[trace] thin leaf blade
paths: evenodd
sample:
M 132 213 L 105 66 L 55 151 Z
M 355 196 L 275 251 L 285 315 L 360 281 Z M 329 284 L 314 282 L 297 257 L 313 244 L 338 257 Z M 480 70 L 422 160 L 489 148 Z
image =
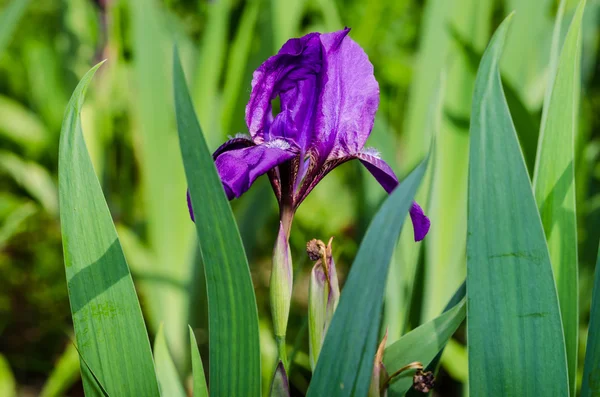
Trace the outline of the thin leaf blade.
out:
M 390 261 L 405 218 L 417 189 L 425 173 L 427 166 L 427 160 L 419 165 L 391 194 L 386 200 L 371 223 L 362 242 L 341 295 L 340 301 L 326 335 L 316 368 L 308 390 L 308 396 L 335 396 L 366 395 L 369 388 L 380 322 L 384 290 Z
M 154 345 L 154 352 L 157 375 L 162 396 L 184 397 L 187 395 L 182 385 L 174 363 L 168 348 L 164 333 L 163 325 L 161 324 L 156 335 Z
M 182 154 L 196 221 L 196 226 L 207 283 L 209 311 L 209 338 L 210 342 L 209 381 L 212 396 L 260 396 L 260 364 L 257 307 L 247 260 L 233 215 L 194 111 L 179 58 L 175 50 L 174 57 L 174 80 L 176 115 Z
M 557 288 L 564 333 L 571 394 L 575 394 L 576 380 L 579 325 L 578 306 L 578 263 L 574 157 L 580 89 L 581 37 L 581 25 L 586 1 L 581 1 L 575 14 L 563 45 L 556 69 L 556 76 L 551 79 L 553 86 L 549 93 L 539 138 L 533 182 L 535 195 L 546 237 Z
M 384 362 L 386 369 L 389 373 L 393 373 L 406 365 L 416 361 L 420 362 L 426 367 L 444 347 L 448 341 L 456 331 L 465 318 L 466 314 L 466 302 L 463 298 L 458 304 L 438 317 L 416 328 L 402 337 L 396 342 L 385 349 Z M 401 375 L 393 380 L 388 391 L 390 397 L 397 396 L 403 396 L 411 388 L 413 383 L 412 378 L 413 372 L 408 375 Z
M 591 397 L 600 395 L 600 248 L 599 248 L 596 266 L 591 309 L 586 352 L 581 390 L 581 397 Z
M 206 382 L 204 370 L 201 357 L 199 351 L 197 341 L 192 328 L 188 326 L 189 328 L 191 351 L 192 368 L 193 386 L 193 397 L 208 397 L 208 390 Z

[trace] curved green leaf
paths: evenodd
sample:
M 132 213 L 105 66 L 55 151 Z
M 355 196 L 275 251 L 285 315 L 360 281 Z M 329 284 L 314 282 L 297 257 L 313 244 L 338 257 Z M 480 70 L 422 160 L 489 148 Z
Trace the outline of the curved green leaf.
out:
M 375 216 L 368 229 L 358 252 L 341 295 L 339 304 L 327 333 L 308 391 L 308 396 L 365 396 L 369 388 L 380 323 L 384 292 L 390 261 L 405 218 L 417 189 L 425 173 L 428 160 L 425 160 L 391 193 Z
M 209 338 L 210 344 L 209 371 L 211 396 L 260 396 L 260 363 L 257 306 L 247 260 L 233 215 L 193 108 L 177 52 L 174 52 L 174 83 L 176 112 L 181 150 L 196 220 L 196 227 L 207 283 L 209 314 Z
M 176 368 L 167 345 L 162 324 L 161 323 L 156 335 L 154 345 L 154 353 L 157 375 L 162 396 L 177 397 L 184 397 L 187 395 L 182 385 Z
M 209 397 L 205 376 L 204 370 L 196 339 L 192 329 L 189 325 L 189 329 L 191 350 L 192 367 L 193 385 L 193 397 Z
M 456 331 L 465 318 L 466 312 L 464 297 L 458 304 L 438 317 L 420 326 L 403 336 L 396 342 L 385 349 L 384 362 L 386 370 L 391 374 L 408 364 L 417 361 L 427 366 L 445 346 L 448 341 Z M 388 392 L 390 397 L 397 396 L 403 396 L 411 387 L 413 383 L 412 377 L 415 372 L 408 372 L 393 379 Z
M 82 134 L 80 114 L 86 89 L 100 63 L 85 75 L 75 90 L 66 110 L 60 139 L 59 160 L 59 204 L 67 283 L 77 344 L 82 357 L 109 394 L 117 396 L 158 396 L 159 392 L 155 374 L 150 345 L 136 293 L 108 208 L 88 154 Z M 84 388 L 87 396 L 103 395 L 88 370 L 82 365 Z
M 600 395 L 600 250 L 599 248 L 595 274 L 595 278 L 592 297 L 592 302 L 590 314 L 590 319 L 584 368 L 581 391 L 581 397 L 594 397 Z
M 535 196 L 546 236 L 558 294 L 564 333 L 571 394 L 575 394 L 579 326 L 577 230 L 574 159 L 574 146 L 579 105 L 581 71 L 581 26 L 585 4 L 585 0 L 579 4 L 564 42 L 562 51 L 558 60 L 555 77 L 551 78 L 553 85 L 545 105 L 544 118 L 540 132 L 533 183 Z
M 467 251 L 467 318 L 469 365 L 469 392 L 475 396 L 507 395 L 534 396 L 569 396 L 565 349 L 557 297 L 548 250 L 524 161 L 503 92 L 498 66 L 511 17 L 509 16 L 498 28 L 482 59 L 476 80 L 471 121 Z

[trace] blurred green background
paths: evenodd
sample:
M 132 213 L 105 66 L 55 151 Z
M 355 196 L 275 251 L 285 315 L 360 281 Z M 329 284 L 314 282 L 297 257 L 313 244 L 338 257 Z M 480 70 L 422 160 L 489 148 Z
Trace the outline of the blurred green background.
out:
M 213 150 L 230 135 L 246 131 L 244 113 L 253 70 L 289 38 L 313 31 L 331 31 L 351 26 L 351 35 L 370 55 L 381 90 L 381 104 L 370 143 L 403 176 L 424 156 L 434 133 L 438 144 L 433 167 L 418 196 L 432 220 L 432 230 L 424 243 L 414 244 L 411 231 L 404 232 L 390 272 L 384 316 L 391 342 L 416 325 L 439 314 L 465 275 L 466 199 L 469 111 L 477 61 L 497 24 L 512 10 L 518 10 L 501 66 L 509 102 L 526 160 L 532 171 L 558 1 L 549 0 L 185 0 L 0 0 L 0 396 L 82 396 L 63 265 L 57 201 L 58 138 L 65 106 L 77 82 L 92 65 L 107 58 L 89 90 L 83 112 L 86 141 L 128 259 L 151 333 L 163 322 L 170 348 L 184 380 L 189 369 L 186 325 L 191 323 L 205 357 L 207 345 L 205 292 L 201 261 L 197 258 L 195 238 L 185 202 L 186 187 L 175 128 L 170 69 L 172 45 L 178 44 L 202 128 Z M 303 248 L 309 239 L 334 237 L 334 255 L 342 282 L 363 234 L 385 192 L 358 164 L 348 163 L 328 176 L 300 207 L 290 236 L 296 276 L 288 337 L 294 362 L 289 375 L 294 392 L 305 392 L 310 376 L 307 357 L 306 306 L 310 265 Z M 597 59 L 600 0 L 589 0 L 584 24 L 583 85 L 576 155 L 582 337 L 587 332 L 592 276 L 600 230 L 600 80 Z M 249 259 L 259 307 L 264 378 L 262 386 L 267 388 L 276 352 L 270 329 L 268 290 L 271 251 L 277 230 L 277 203 L 264 176 L 244 197 L 232 202 Z M 464 395 L 467 372 L 463 330 L 445 351 L 438 395 Z M 568 0 L 563 24 L 563 38 L 576 2 Z

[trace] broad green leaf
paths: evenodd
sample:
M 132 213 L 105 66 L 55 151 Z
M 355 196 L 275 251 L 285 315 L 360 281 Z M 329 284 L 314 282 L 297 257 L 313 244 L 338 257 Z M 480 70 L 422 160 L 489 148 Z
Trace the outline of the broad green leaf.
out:
M 205 376 L 204 370 L 201 357 L 199 351 L 197 342 L 195 336 L 191 327 L 189 327 L 190 338 L 191 352 L 192 367 L 193 387 L 193 397 L 209 397 Z
M 444 347 L 448 341 L 456 331 L 465 318 L 466 312 L 465 300 L 463 299 L 451 309 L 434 319 L 416 328 L 385 349 L 384 360 L 385 367 L 390 375 L 406 365 L 416 361 L 420 362 L 426 367 Z M 403 396 L 412 387 L 414 371 L 408 371 L 393 379 L 390 385 L 389 396 Z
M 66 110 L 61 134 L 59 156 L 59 203 L 66 275 L 72 315 L 78 347 L 82 357 L 111 395 L 126 396 L 158 396 L 159 392 L 155 374 L 150 345 L 136 293 L 101 187 L 95 174 L 83 139 L 80 113 L 86 89 L 99 65 L 86 74 L 77 87 Z M 88 396 L 103 395 L 96 384 L 82 364 L 84 388 Z
M 175 50 L 174 57 L 174 85 L 176 114 L 182 154 L 196 221 L 196 229 L 207 282 L 209 313 L 209 368 L 211 396 L 260 396 L 260 363 L 257 306 L 247 260 L 233 215 L 194 111 L 178 56 Z
M 511 16 L 499 26 L 483 56 L 476 80 L 471 118 L 467 250 L 467 321 L 469 364 L 469 392 L 475 396 L 502 395 L 539 396 L 569 396 L 565 348 L 557 296 L 547 246 L 528 175 L 503 91 L 498 67 Z
M 460 48 L 453 42 L 442 61 L 445 65 L 446 81 L 444 100 L 444 117 L 439 133 L 436 137 L 437 154 L 432 160 L 433 175 L 427 214 L 432 221 L 432 227 L 425 241 L 425 277 L 423 295 L 422 320 L 426 321 L 437 317 L 446 303 L 465 278 L 465 250 L 466 238 L 468 158 L 466 154 L 469 146 L 468 119 L 470 115 L 474 76 L 467 62 L 460 54 Z M 494 1 L 488 0 L 460 0 L 449 2 L 443 0 L 449 9 L 441 20 L 448 36 L 453 28 L 460 33 L 461 37 L 468 37 L 473 48 L 478 51 L 482 51 L 488 40 Z M 438 55 L 434 55 L 430 62 L 437 62 Z M 424 77 L 432 80 L 437 74 Z M 430 40 L 436 40 L 436 35 Z
M 375 216 L 366 233 L 355 259 L 341 295 L 340 301 L 326 335 L 323 345 L 308 391 L 308 396 L 365 396 L 369 388 L 382 311 L 384 290 L 390 261 L 405 218 L 417 189 L 425 173 L 427 166 L 427 160 L 422 163 L 391 193 Z
M 585 1 L 582 1 L 577 9 L 563 45 L 556 69 L 556 76 L 550 79 L 553 84 L 545 110 L 539 137 L 536 165 L 533 180 L 534 191 L 546 237 L 558 294 L 564 333 L 571 394 L 575 394 L 579 324 L 577 231 L 574 158 L 574 146 L 577 124 L 580 91 L 581 29 Z
M 177 397 L 184 397 L 187 395 L 182 385 L 176 368 L 170 354 L 165 338 L 162 324 L 161 323 L 156 335 L 154 345 L 154 354 L 157 376 L 162 396 Z
M 76 382 L 80 379 L 80 363 L 78 351 L 73 343 L 69 343 L 55 364 L 49 377 L 45 383 L 41 392 L 40 393 L 40 397 L 60 397 L 65 395 L 73 385 Z
M 594 397 L 600 395 L 600 248 L 596 265 L 591 307 L 590 316 L 590 322 L 588 332 L 587 344 L 581 391 L 581 397 Z
M 147 299 L 150 326 L 156 330 L 160 323 L 164 323 L 165 336 L 174 361 L 180 370 L 185 367 L 189 353 L 186 327 L 189 322 L 190 298 L 195 286 L 187 284 L 193 279 L 194 272 L 192 259 L 195 247 L 193 224 L 190 219 L 185 199 L 186 183 L 174 121 L 170 72 L 171 37 L 166 31 L 165 13 L 158 0 L 132 0 L 127 2 L 130 10 L 133 58 L 134 59 L 132 81 L 136 93 L 131 99 L 133 106 L 134 135 L 136 155 L 140 163 L 141 185 L 140 204 L 143 208 L 147 240 L 143 242 L 148 246 L 151 259 L 146 270 L 157 277 L 140 281 L 139 285 L 143 296 Z M 174 280 L 174 284 L 163 280 Z
M 9 42 L 16 27 L 30 2 L 29 0 L 12 0 L 2 11 L 0 14 L 0 59 Z

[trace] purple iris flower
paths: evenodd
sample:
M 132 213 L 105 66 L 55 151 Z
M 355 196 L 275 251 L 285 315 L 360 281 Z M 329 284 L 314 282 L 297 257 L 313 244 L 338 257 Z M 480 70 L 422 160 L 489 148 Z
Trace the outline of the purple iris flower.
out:
M 392 170 L 373 149 L 363 147 L 371 132 L 379 102 L 379 88 L 373 72 L 373 67 L 363 49 L 348 36 L 349 28 L 339 31 L 325 34 L 315 33 L 287 41 L 276 55 L 269 58 L 254 72 L 250 99 L 246 109 L 246 122 L 251 136 L 237 136 L 224 143 L 213 155 L 217 169 L 229 200 L 240 197 L 260 175 L 267 173 L 279 203 L 281 220 L 288 234 L 295 211 L 320 180 L 336 167 L 350 160 L 358 159 L 389 194 L 399 183 Z M 418 204 L 413 203 L 410 212 L 416 242 L 422 240 L 429 230 L 430 222 Z M 272 102 L 278 97 L 281 111 L 274 115 Z

